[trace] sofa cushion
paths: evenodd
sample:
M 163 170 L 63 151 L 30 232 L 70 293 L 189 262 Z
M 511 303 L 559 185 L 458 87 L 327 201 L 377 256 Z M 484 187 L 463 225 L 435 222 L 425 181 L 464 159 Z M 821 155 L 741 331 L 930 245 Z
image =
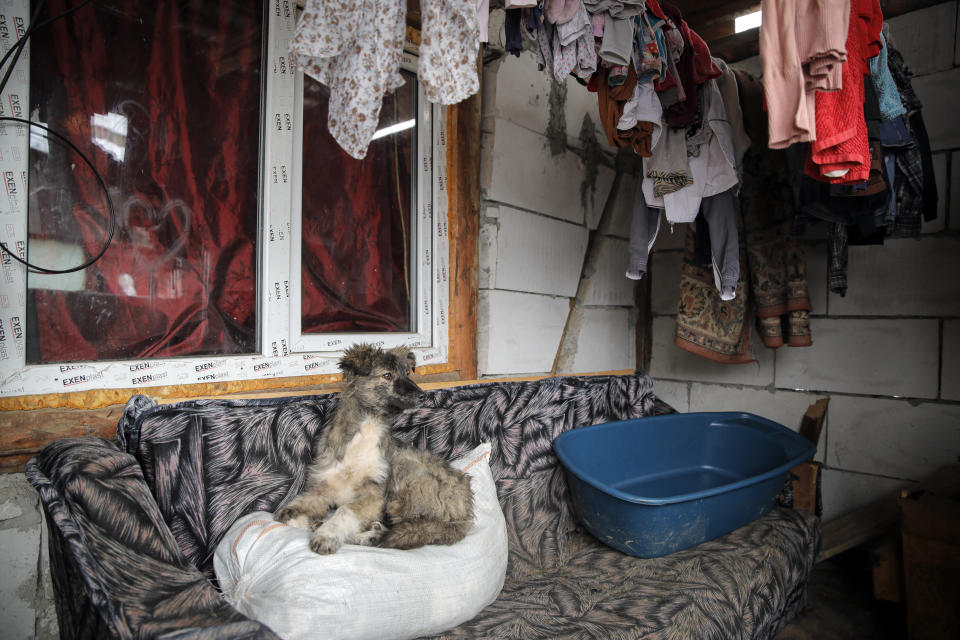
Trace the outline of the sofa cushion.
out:
M 660 558 L 644 559 L 624 555 L 580 531 L 570 535 L 561 562 L 548 568 L 525 565 L 527 571 L 515 571 L 508 578 L 499 598 L 474 619 L 440 636 L 444 640 L 500 640 L 508 637 L 529 640 L 689 640 L 770 639 L 805 607 L 807 579 L 819 547 L 819 521 L 810 513 L 776 508 L 767 515 L 724 536 Z

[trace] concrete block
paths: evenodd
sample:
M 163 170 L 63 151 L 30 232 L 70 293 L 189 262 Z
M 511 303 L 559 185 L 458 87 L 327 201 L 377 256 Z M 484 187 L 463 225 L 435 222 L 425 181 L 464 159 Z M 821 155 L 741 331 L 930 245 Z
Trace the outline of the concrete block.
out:
M 937 394 L 937 369 L 934 364 L 939 356 L 938 321 L 910 319 L 851 319 L 811 318 L 813 346 L 778 349 L 776 367 L 776 388 L 918 398 L 935 398 Z
M 486 206 L 482 215 L 478 237 L 478 285 L 480 289 L 495 288 L 497 260 L 497 246 L 499 226 L 499 206 Z
M 960 238 L 931 236 L 918 239 L 889 239 L 881 246 L 853 246 L 849 248 L 848 289 L 845 297 L 830 293 L 829 307 L 831 315 L 914 316 L 960 316 L 960 300 L 955 279 L 943 276 L 960 272 Z
M 576 293 L 587 242 L 588 232 L 583 226 L 572 224 L 505 206 L 500 206 L 495 225 L 489 225 L 488 236 L 495 234 L 495 241 L 489 241 L 486 258 L 490 263 L 481 262 L 480 269 L 489 268 L 489 288 L 503 289 L 572 297 Z
M 799 429 L 804 414 L 811 404 L 823 396 L 815 394 L 788 391 L 692 383 L 690 387 L 689 411 L 742 411 L 755 414 L 781 424 L 795 431 Z M 826 448 L 826 426 L 821 434 L 815 459 L 822 462 Z M 832 400 L 828 412 L 832 413 Z
M 654 251 L 651 255 L 648 263 L 649 273 L 646 277 L 651 277 L 651 308 L 654 314 L 662 314 L 675 315 L 677 311 L 683 254 L 677 251 Z
M 676 323 L 675 317 L 669 316 L 654 317 L 650 373 L 652 377 L 665 379 L 765 386 L 773 383 L 774 375 L 774 356 L 772 350 L 765 349 L 758 339 L 754 339 L 753 347 L 757 362 L 740 365 L 721 364 L 693 354 L 676 346 L 673 341 L 675 335 Z
M 831 427 L 828 437 L 827 465 L 832 468 L 913 480 L 920 480 L 941 467 L 955 462 L 960 451 L 960 406 L 942 403 L 913 403 L 903 400 L 846 396 L 834 396 L 829 406 Z
M 630 369 L 636 369 L 635 325 L 630 309 L 586 308 L 584 312 L 582 325 L 580 329 L 577 351 L 573 359 L 570 371 L 558 371 L 558 373 L 584 373 Z
M 826 315 L 828 311 L 828 254 L 826 244 L 821 242 L 805 242 L 804 247 L 806 258 L 808 293 L 813 309 L 811 313 L 817 315 Z
M 933 165 L 938 197 L 937 206 L 937 216 L 933 221 L 922 221 L 921 234 L 930 234 L 939 232 L 946 228 L 946 215 L 948 199 L 947 189 L 949 180 L 947 174 L 947 160 L 950 153 L 937 153 L 932 156 Z
M 586 168 L 580 158 L 571 150 L 554 156 L 550 151 L 549 142 L 546 137 L 501 118 L 495 118 L 493 134 L 485 134 L 481 173 L 481 184 L 487 199 L 579 224 L 595 213 L 597 198 L 606 196 L 602 166 L 594 185 L 588 181 Z
M 613 218 L 610 227 L 610 234 L 625 239 L 629 239 L 632 220 L 633 204 L 637 176 L 631 175 L 623 175 L 617 194 L 612 214 Z M 596 219 L 589 222 L 591 229 L 595 229 L 599 221 L 599 214 Z M 604 181 L 609 174 L 611 180 L 607 187 L 607 192 L 614 176 L 612 171 L 607 175 L 605 171 Z M 602 211 L 603 201 L 598 201 L 599 210 Z
M 497 290 L 480 290 L 478 298 L 478 368 L 481 375 L 537 374 L 549 372 L 552 368 L 569 308 L 569 300 L 565 298 Z
M 589 204 L 585 211 L 587 227 L 592 230 L 597 228 L 612 187 L 615 174 L 614 170 L 603 164 L 600 158 L 595 158 L 596 168 L 595 177 L 591 178 L 591 170 L 586 163 L 580 162 L 580 174 L 570 174 L 565 177 L 569 180 L 579 184 L 579 190 L 581 200 Z M 622 229 L 624 216 L 623 211 L 624 202 L 623 198 L 629 196 L 622 196 L 624 179 L 615 196 L 615 207 L 611 213 L 614 217 L 613 228 Z
M 495 100 L 492 115 L 524 127 L 534 132 L 542 134 L 546 133 L 550 115 L 550 107 L 551 77 L 537 68 L 536 57 L 532 52 L 522 51 L 520 57 L 508 55 L 501 59 L 495 73 Z M 560 103 L 559 108 L 564 109 Z
M 948 214 L 949 228 L 952 230 L 960 230 L 960 151 L 955 151 L 952 155 L 950 166 L 950 184 L 949 191 Z
M 584 144 L 580 137 L 585 135 L 592 129 L 594 138 L 604 152 L 612 155 L 616 153 L 616 147 L 609 145 L 600 122 L 597 94 L 589 92 L 572 77 L 568 77 L 565 82 L 566 90 L 565 110 L 566 130 L 569 146 L 576 148 L 583 148 Z
M 45 517 L 41 508 L 40 513 L 43 518 L 41 525 L 40 548 L 40 575 L 39 588 L 36 603 L 36 633 L 35 640 L 56 640 L 60 637 L 56 612 L 55 598 L 51 575 L 51 568 L 49 558 L 49 533 Z
M 824 468 L 822 476 L 823 521 L 828 522 L 847 513 L 910 485 L 910 481 Z
M 943 340 L 941 358 L 942 365 L 940 399 L 960 401 L 960 320 L 944 320 L 943 325 Z
M 35 625 L 34 599 L 36 591 L 40 530 L 38 526 L 30 530 L 12 529 L 0 529 L 0 563 L 4 568 L 3 576 L 0 580 L 0 617 L 3 621 L 3 636 L 10 638 L 33 638 Z
M 946 2 L 888 19 L 892 43 L 901 52 L 908 67 L 918 76 L 934 73 L 949 69 L 953 66 L 956 16 L 956 2 Z
M 14 473 L 10 474 L 0 474 L 0 529 L 16 528 L 23 529 L 31 529 L 40 523 L 39 501 L 37 493 L 27 481 L 25 475 L 21 473 Z
M 931 148 L 935 151 L 960 147 L 960 119 L 956 119 L 956 89 L 960 84 L 960 67 L 912 79 L 912 85 L 923 106 L 922 113 L 931 143 Z
M 38 572 L 41 530 L 41 522 L 37 494 L 26 481 L 24 474 L 0 474 L 0 511 L 4 514 L 0 522 L 0 567 L 4 567 L 0 581 L 0 618 L 3 622 L 3 630 L 0 634 L 6 638 L 33 638 L 36 618 L 35 610 L 38 587 Z
M 628 244 L 626 240 L 617 238 L 607 237 L 598 240 L 598 246 L 602 248 L 596 271 L 588 282 L 584 304 L 598 306 L 614 306 L 633 307 L 635 302 L 637 281 L 626 278 L 625 274 L 628 261 Z
M 689 412 L 689 391 L 690 383 L 667 380 L 654 379 L 654 391 L 657 396 L 669 404 L 680 413 L 684 413 Z

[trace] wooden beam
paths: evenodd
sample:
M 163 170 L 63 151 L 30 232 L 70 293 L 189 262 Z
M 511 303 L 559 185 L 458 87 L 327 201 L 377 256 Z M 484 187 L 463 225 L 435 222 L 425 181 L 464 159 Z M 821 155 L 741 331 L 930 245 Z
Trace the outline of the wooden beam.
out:
M 687 3 L 678 4 L 689 26 L 708 42 L 734 33 L 735 18 L 760 9 L 760 2 L 756 0 L 735 0 L 723 1 L 712 0 L 701 3 L 696 7 L 687 8 Z
M 712 55 L 720 58 L 729 63 L 734 62 L 755 56 L 759 54 L 759 29 L 756 28 L 722 37 L 707 42 Z
M 449 320 L 450 342 L 449 362 L 463 380 L 477 378 L 477 348 L 478 250 L 480 190 L 479 184 L 480 156 L 481 88 L 478 93 L 465 101 L 447 108 L 447 133 L 448 217 L 450 245 L 449 273 L 450 285 L 450 316 Z M 482 80 L 482 71 L 478 57 L 478 74 Z

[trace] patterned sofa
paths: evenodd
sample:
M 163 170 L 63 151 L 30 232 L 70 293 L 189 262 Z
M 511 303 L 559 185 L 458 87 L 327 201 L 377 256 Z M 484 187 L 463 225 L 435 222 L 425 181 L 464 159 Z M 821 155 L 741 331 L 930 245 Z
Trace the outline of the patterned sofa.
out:
M 492 442 L 492 466 L 509 533 L 509 564 L 505 586 L 498 600 L 469 622 L 444 634 L 441 638 L 546 640 L 559 638 L 728 640 L 772 638 L 805 605 L 807 579 L 820 543 L 819 519 L 808 513 L 777 507 L 769 515 L 720 538 L 662 558 L 647 560 L 622 555 L 575 528 L 564 475 L 551 444 L 561 431 L 593 423 L 646 416 L 671 410 L 655 397 L 650 379 L 642 374 L 483 384 L 429 392 L 422 408 L 402 416 L 395 428 L 400 439 L 453 458 L 483 441 Z M 132 397 L 119 424 L 116 444 L 92 437 L 53 442 L 28 464 L 27 477 L 39 493 L 50 530 L 50 562 L 62 638 L 151 638 L 178 639 L 277 638 L 269 628 L 238 613 L 221 598 L 213 582 L 212 556 L 217 543 L 237 517 L 255 510 L 273 511 L 301 490 L 313 440 L 322 428 L 336 395 L 258 400 L 200 400 L 160 406 L 144 396 Z M 336 629 L 318 630 L 318 637 L 336 637 Z

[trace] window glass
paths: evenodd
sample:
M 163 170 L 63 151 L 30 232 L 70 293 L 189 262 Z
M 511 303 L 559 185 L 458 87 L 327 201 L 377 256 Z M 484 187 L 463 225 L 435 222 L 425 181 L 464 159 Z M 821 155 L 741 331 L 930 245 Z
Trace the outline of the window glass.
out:
M 411 292 L 415 291 L 411 266 L 415 262 L 412 223 L 416 209 L 414 184 L 417 131 L 417 91 L 415 74 L 403 70 L 406 84 L 384 98 L 377 132 L 365 158 L 357 161 L 341 150 L 326 128 L 329 89 L 304 75 L 302 189 L 301 329 L 304 334 L 347 332 L 404 332 L 414 330 Z
M 175 2 L 168 0 L 95 2 L 35 33 L 30 42 L 30 117 L 67 137 L 87 156 L 103 178 L 115 206 L 116 230 L 112 245 L 98 262 L 84 271 L 62 275 L 30 275 L 28 280 L 27 363 L 39 363 L 252 353 L 257 350 L 257 263 L 263 3 L 235 0 Z M 40 266 L 60 269 L 83 263 L 103 246 L 109 224 L 104 195 L 90 169 L 67 147 L 35 130 L 31 135 L 29 163 L 29 261 Z M 65 0 L 47 1 L 37 22 L 72 6 Z

